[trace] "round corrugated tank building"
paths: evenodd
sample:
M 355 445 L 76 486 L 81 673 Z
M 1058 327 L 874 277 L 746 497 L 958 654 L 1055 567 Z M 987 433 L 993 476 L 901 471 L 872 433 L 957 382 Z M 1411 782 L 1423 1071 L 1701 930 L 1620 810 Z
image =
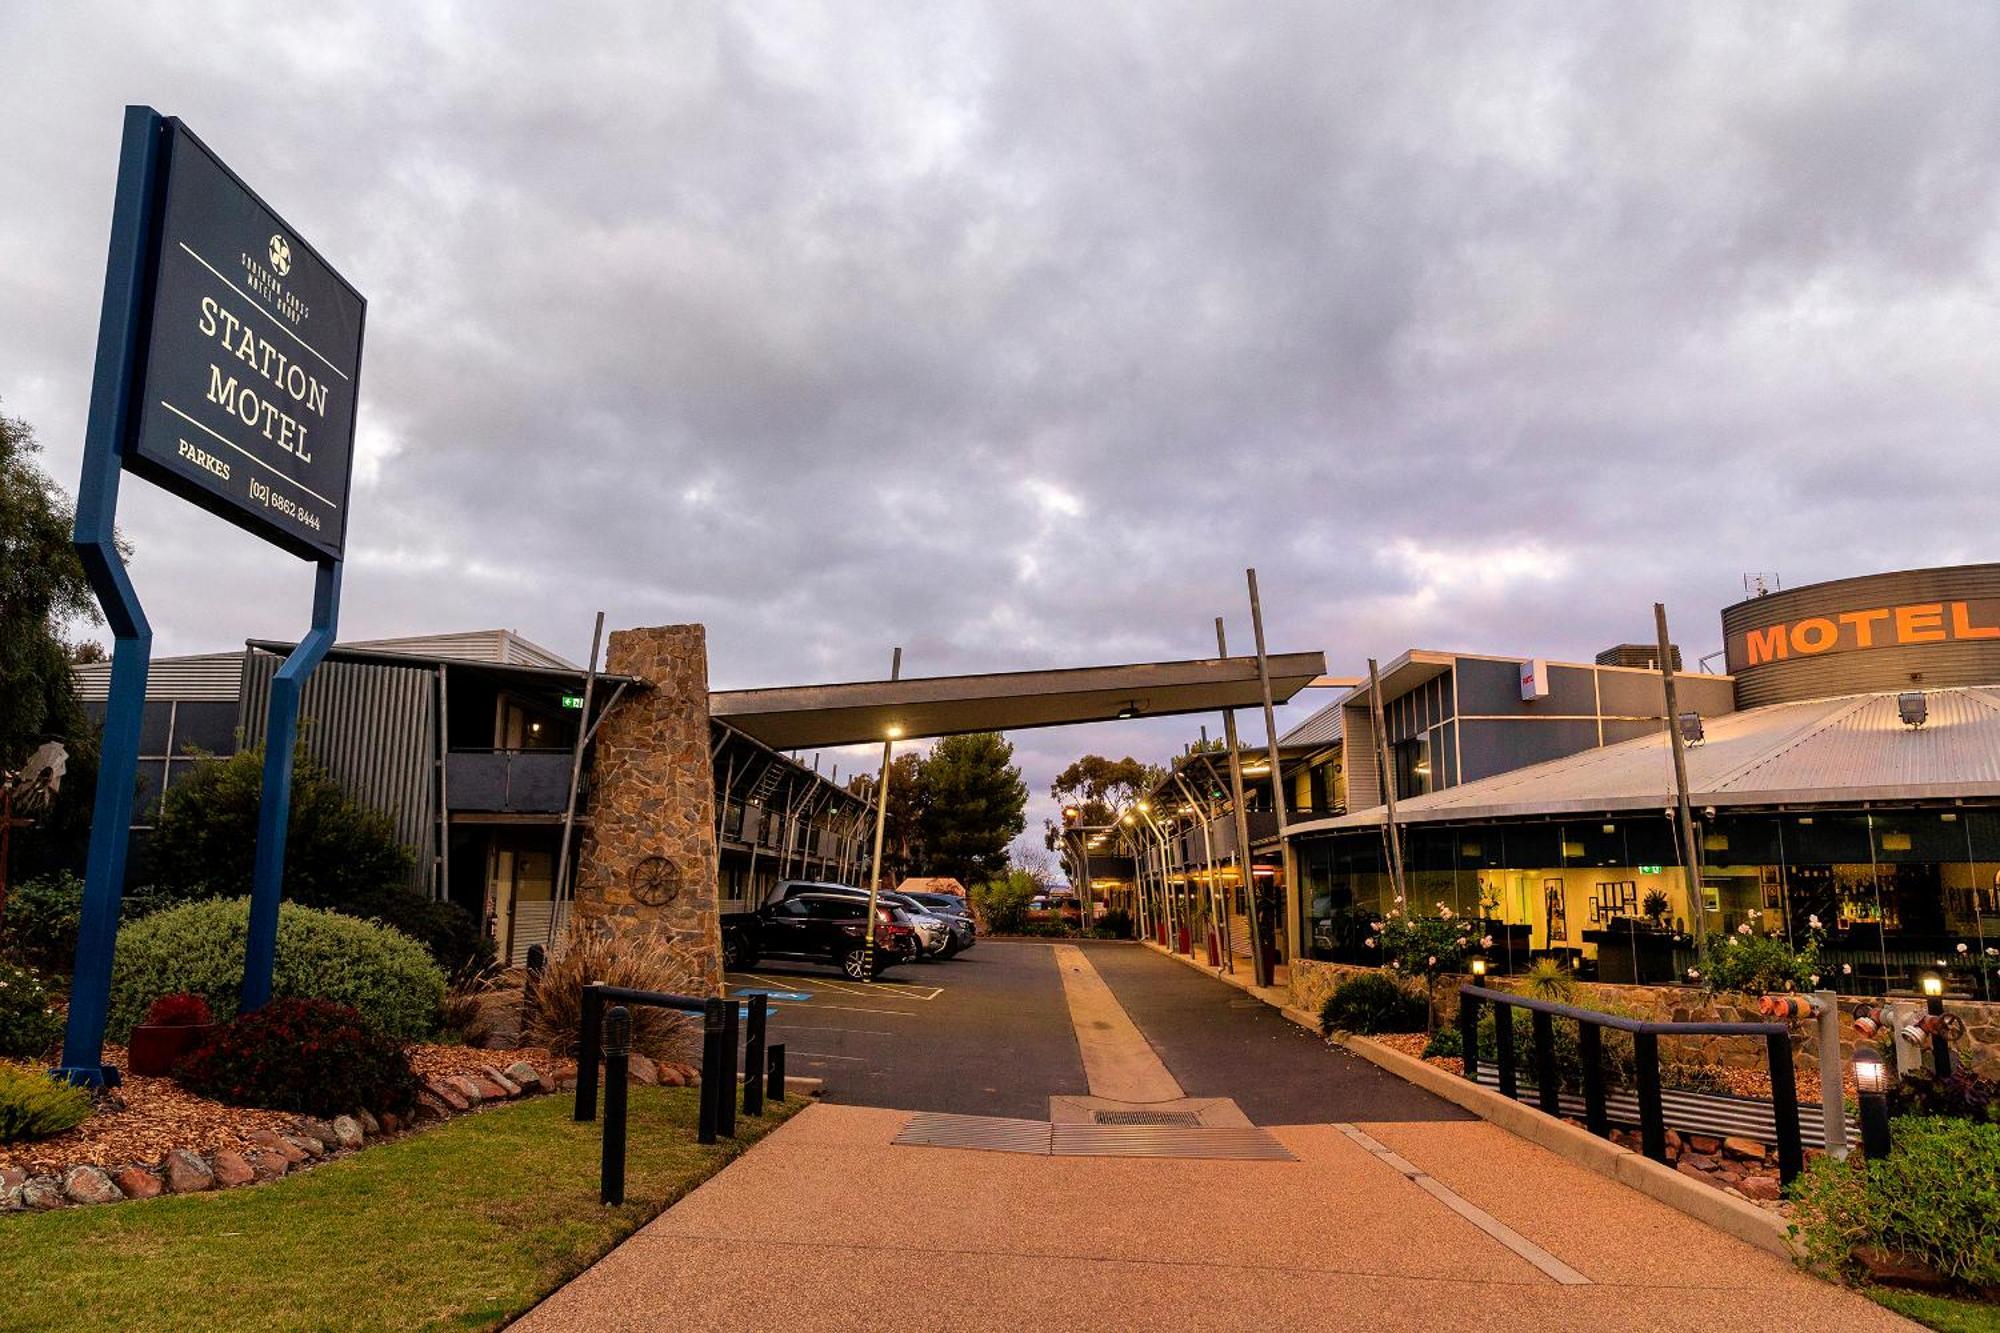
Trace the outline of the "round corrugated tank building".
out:
M 1727 669 L 1735 676 L 1738 707 L 1849 694 L 1975 684 L 2000 684 L 2000 564 L 1989 563 L 1895 572 L 1829 581 L 1780 591 L 1733 605 L 1722 612 Z

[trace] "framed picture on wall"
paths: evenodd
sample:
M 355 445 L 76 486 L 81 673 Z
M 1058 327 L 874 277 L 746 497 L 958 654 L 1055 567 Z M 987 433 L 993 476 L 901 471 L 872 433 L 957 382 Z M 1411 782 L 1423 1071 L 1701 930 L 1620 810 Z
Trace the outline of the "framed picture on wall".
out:
M 1566 905 L 1563 880 L 1557 876 L 1544 879 L 1545 910 L 1548 922 L 1548 939 L 1551 944 L 1567 941 Z

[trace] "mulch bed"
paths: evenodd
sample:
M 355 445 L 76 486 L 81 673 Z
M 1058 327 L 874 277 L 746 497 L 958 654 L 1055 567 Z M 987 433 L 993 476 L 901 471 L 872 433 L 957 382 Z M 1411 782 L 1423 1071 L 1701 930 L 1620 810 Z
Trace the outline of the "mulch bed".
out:
M 221 1149 L 243 1151 L 252 1147 L 249 1136 L 256 1131 L 290 1132 L 300 1118 L 294 1113 L 230 1106 L 203 1098 L 180 1087 L 173 1079 L 128 1075 L 120 1086 L 101 1094 L 98 1110 L 78 1127 L 53 1137 L 0 1146 L 0 1168 L 14 1167 L 31 1175 L 52 1175 L 85 1163 L 111 1168 L 130 1163 L 158 1162 L 172 1149 L 186 1149 L 206 1155 Z M 411 1065 L 420 1078 L 475 1073 L 483 1066 L 502 1068 L 523 1058 L 543 1070 L 561 1064 L 540 1048 L 490 1050 L 454 1045 L 418 1045 L 409 1049 Z M 124 1048 L 106 1044 L 106 1063 L 124 1067 L 127 1062 Z

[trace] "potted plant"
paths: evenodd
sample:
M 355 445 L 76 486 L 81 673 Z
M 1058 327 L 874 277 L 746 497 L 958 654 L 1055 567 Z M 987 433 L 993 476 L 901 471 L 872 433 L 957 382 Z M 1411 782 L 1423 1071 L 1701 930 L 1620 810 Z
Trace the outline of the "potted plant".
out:
M 1662 890 L 1652 889 L 1644 896 L 1642 908 L 1644 915 L 1656 929 L 1664 930 L 1666 917 L 1670 906 L 1668 897 Z
M 166 1076 L 182 1056 L 202 1043 L 214 1029 L 211 1011 L 205 998 L 197 993 L 179 992 L 161 996 L 153 1002 L 144 1021 L 132 1029 L 128 1046 L 130 1073 L 146 1076 Z

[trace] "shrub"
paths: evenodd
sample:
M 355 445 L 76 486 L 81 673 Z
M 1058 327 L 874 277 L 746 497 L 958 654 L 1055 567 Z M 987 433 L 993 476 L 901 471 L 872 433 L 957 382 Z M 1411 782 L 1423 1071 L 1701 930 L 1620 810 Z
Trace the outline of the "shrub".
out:
M 710 988 L 700 951 L 670 936 L 642 930 L 617 931 L 602 922 L 574 921 L 533 991 L 533 1001 L 524 1008 L 523 1033 L 530 1042 L 560 1055 L 575 1055 L 582 1022 L 582 990 L 587 981 L 635 989 L 694 995 L 706 994 Z M 683 1060 L 693 1053 L 699 1037 L 698 1021 L 686 1014 L 650 1006 L 632 1006 L 633 1048 L 656 1058 Z
M 61 1036 L 62 1024 L 47 990 L 33 971 L 0 961 L 0 1058 L 33 1060 L 42 1056 Z
M 1131 914 L 1126 910 L 1121 908 L 1109 909 L 1098 922 L 1097 931 L 1103 932 L 1100 936 L 1094 932 L 1094 937 L 1123 939 L 1132 937 L 1133 925 Z
M 1445 1026 L 1437 1029 L 1431 1035 L 1422 1054 L 1426 1058 L 1438 1057 L 1447 1058 L 1463 1058 L 1463 1038 L 1459 1030 L 1454 1026 Z
M 1421 979 L 1425 986 L 1425 1028 L 1429 1028 L 1435 1009 L 1435 985 L 1440 976 L 1461 970 L 1472 953 L 1491 944 L 1490 937 L 1476 939 L 1473 935 L 1474 922 L 1457 916 L 1443 901 L 1436 904 L 1438 916 L 1416 918 L 1403 909 L 1400 894 L 1397 903 L 1376 926 L 1379 932 L 1364 943 L 1379 950 L 1391 969 L 1405 976 Z
M 970 893 L 971 902 L 988 931 L 1003 934 L 1020 933 L 1027 922 L 1028 904 L 1040 890 L 1032 875 L 1024 871 L 1014 871 L 974 886 Z
M 0 1143 L 47 1137 L 74 1128 L 90 1115 L 91 1103 L 88 1094 L 81 1088 L 54 1080 L 43 1070 L 0 1062 Z
M 5 902 L 4 943 L 10 952 L 27 964 L 50 973 L 68 973 L 73 964 L 80 921 L 83 881 L 71 873 L 61 872 L 27 880 L 10 888 Z
M 417 1083 L 401 1044 L 366 1022 L 353 1007 L 323 1000 L 286 998 L 234 1018 L 175 1067 L 175 1078 L 190 1090 L 225 1103 L 329 1117 L 363 1107 L 373 1112 L 404 1111 L 413 1101 Z
M 1343 981 L 1324 1002 L 1320 1016 L 1322 1032 L 1348 1031 L 1361 1034 L 1421 1032 L 1426 1028 L 1429 1009 L 1426 997 L 1413 991 L 1386 973 L 1373 971 Z
M 348 1005 L 389 1036 L 412 1041 L 435 1032 L 446 987 L 445 976 L 420 945 L 391 929 L 339 914 L 286 903 L 280 905 L 273 997 L 325 999 Z M 248 921 L 248 899 L 196 901 L 162 911 L 120 929 L 114 962 L 108 1032 L 121 1042 L 156 997 L 173 992 L 196 992 L 205 997 L 218 1019 L 236 1013 L 243 973 Z
M 1889 1092 L 1890 1114 L 1897 1116 L 1943 1116 L 2000 1124 L 2000 1080 L 1981 1077 L 1961 1065 L 1948 1078 L 1938 1079 L 1928 1070 L 1907 1072 Z
M 1554 959 L 1544 958 L 1536 961 L 1520 979 L 1520 991 L 1532 997 L 1565 1003 L 1573 1002 L 1578 994 L 1577 984 L 1572 974 Z
M 1725 1094 L 1732 1094 L 1735 1090 L 1722 1067 L 1708 1063 L 1683 1060 L 1679 1061 L 1662 1061 L 1661 1080 L 1663 1087 L 1689 1091 Z
M 1691 969 L 1689 979 L 1700 982 L 1708 991 L 1734 991 L 1754 994 L 1811 990 L 1818 983 L 1820 968 L 1818 953 L 1820 931 L 1816 927 L 1806 935 L 1806 942 L 1796 949 L 1777 933 L 1759 935 L 1744 926 L 1735 933 L 1709 935 L 1704 969 Z
M 2000 1228 L 1992 1224 L 1996 1200 L 2000 1200 L 2000 1126 L 1943 1118 L 1908 1118 L 1898 1122 L 1893 1152 L 1878 1160 L 1865 1160 L 1857 1153 L 1843 1163 L 1826 1156 L 1813 1162 L 1790 1188 L 1795 1205 L 1792 1234 L 1803 1242 L 1806 1263 L 1826 1275 L 1852 1274 L 1851 1250 L 1858 1245 L 1872 1245 L 1915 1255 L 1944 1275 L 1973 1286 L 2000 1285 Z
M 496 946 L 471 913 L 458 904 L 428 898 L 407 889 L 390 888 L 348 903 L 331 903 L 324 906 L 351 916 L 372 920 L 392 928 L 423 945 L 447 976 L 470 977 L 486 972 L 496 961 Z
M 143 1021 L 150 1026 L 202 1026 L 212 1022 L 212 1012 L 205 998 L 200 994 L 188 992 L 177 992 L 161 996 L 151 1004 Z
M 1559 1087 L 1564 1091 L 1581 1092 L 1583 1085 L 1583 1063 L 1577 1023 L 1559 1017 L 1552 1022 L 1552 1046 Z M 1631 1034 L 1612 1028 L 1602 1028 L 1601 1044 L 1606 1087 L 1633 1086 L 1636 1081 L 1636 1059 Z M 1531 1082 L 1536 1076 L 1532 1017 L 1528 1011 L 1515 1009 L 1512 1022 L 1512 1042 L 1517 1078 Z M 1480 1060 L 1490 1067 L 1498 1058 L 1497 1026 L 1491 1011 L 1482 1015 L 1479 1027 Z M 1584 1006 L 1621 1017 L 1633 1016 L 1614 1006 Z

